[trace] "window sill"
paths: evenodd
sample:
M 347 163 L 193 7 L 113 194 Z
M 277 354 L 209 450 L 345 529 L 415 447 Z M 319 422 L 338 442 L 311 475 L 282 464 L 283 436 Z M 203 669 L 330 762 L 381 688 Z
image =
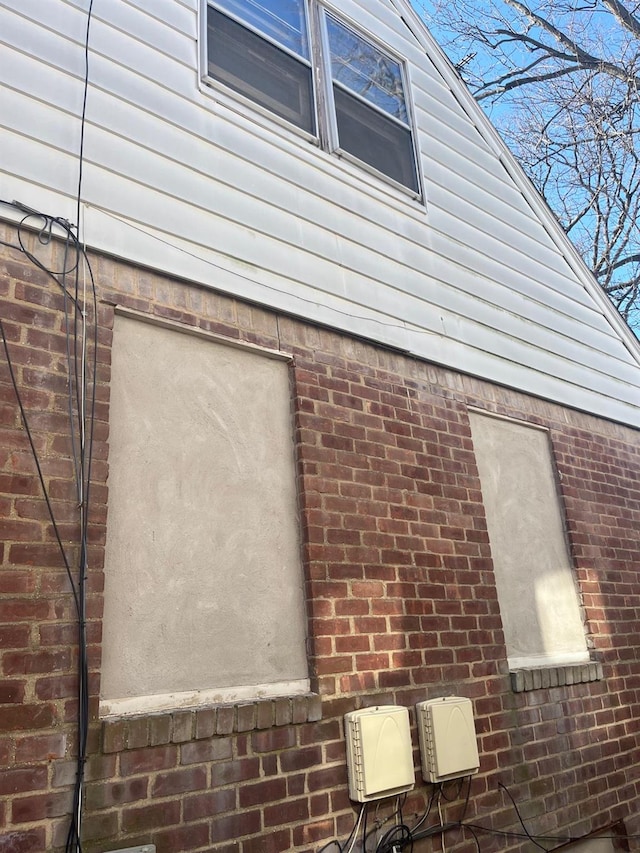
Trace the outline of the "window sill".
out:
M 602 680 L 603 676 L 602 663 L 592 661 L 587 663 L 516 669 L 510 672 L 511 685 L 513 692 L 517 693 L 540 689 L 592 682 Z
M 102 720 L 102 747 L 104 753 L 113 753 L 127 750 L 173 743 L 179 743 L 294 724 L 319 721 L 322 717 L 320 696 L 315 693 L 298 696 L 256 700 L 250 702 L 188 709 L 126 717 L 106 719 Z

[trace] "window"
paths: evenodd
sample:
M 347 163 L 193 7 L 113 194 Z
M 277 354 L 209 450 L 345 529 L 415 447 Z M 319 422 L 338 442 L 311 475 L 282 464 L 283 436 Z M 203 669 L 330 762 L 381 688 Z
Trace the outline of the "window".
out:
M 417 192 L 418 188 L 411 128 L 409 124 L 401 65 L 327 13 L 325 18 L 330 58 L 333 105 L 335 111 L 336 149 L 347 152 L 401 184 Z
M 470 412 L 473 442 L 481 483 L 501 614 L 509 663 L 512 669 L 582 663 L 589 660 L 578 595 L 565 537 L 563 514 L 558 494 L 548 435 L 545 430 L 520 423 Z
M 282 359 L 119 315 L 114 327 L 110 417 L 109 502 L 105 570 L 105 598 L 101 712 L 104 716 L 136 713 L 266 696 L 303 694 L 309 690 L 306 650 L 306 621 L 299 541 L 295 467 L 288 362 Z
M 315 118 L 313 86 L 304 12 L 301 0 L 276 0 L 260 2 L 249 0 L 227 0 L 218 4 L 222 9 L 209 5 L 207 22 L 208 72 L 210 76 L 304 130 L 315 135 Z
M 309 13 L 316 0 L 207 0 L 207 67 L 205 79 L 221 84 L 318 139 L 327 140 L 327 147 L 336 154 L 351 159 L 418 196 L 420 192 L 413 131 L 408 102 L 404 67 L 401 61 L 317 4 L 317 15 Z M 320 70 L 318 79 L 314 80 L 312 59 Z

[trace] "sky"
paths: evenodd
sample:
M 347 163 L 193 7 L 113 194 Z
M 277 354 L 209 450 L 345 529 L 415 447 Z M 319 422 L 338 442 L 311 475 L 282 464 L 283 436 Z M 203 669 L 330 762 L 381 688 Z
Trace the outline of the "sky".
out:
M 588 46 L 590 39 L 593 50 L 601 50 L 606 59 L 608 54 L 616 61 L 625 56 L 625 51 L 638 51 L 638 39 L 629 39 L 621 28 L 610 15 L 600 12 L 578 17 L 570 24 L 567 16 L 557 19 L 568 27 L 572 26 L 582 42 Z M 433 12 L 438 0 L 411 0 L 413 6 L 425 21 L 432 34 L 440 44 L 453 62 L 460 62 L 470 49 L 461 38 L 454 39 L 453 47 L 450 43 L 452 32 L 436 25 Z M 479 101 L 482 107 L 499 131 L 501 127 L 513 126 L 514 112 L 505 98 L 492 103 L 488 99 Z M 640 338 L 640 307 L 630 315 L 629 322 L 636 335 Z M 593 233 L 588 216 L 583 223 L 583 232 Z M 573 196 L 571 192 L 564 197 L 574 200 L 577 206 L 581 199 L 577 190 Z M 634 246 L 640 247 L 640 233 L 634 237 Z M 478 49 L 476 63 L 482 58 L 482 51 Z M 491 5 L 490 0 L 485 0 L 485 8 L 489 9 Z M 548 201 L 552 207 L 555 198 L 548 196 Z M 606 92 L 615 90 L 613 84 L 610 89 L 606 88 Z M 569 236 L 578 237 L 577 230 Z M 530 93 L 528 88 L 518 91 Z M 595 218 L 591 221 L 595 227 Z M 587 236 L 587 245 L 591 238 Z M 632 168 L 636 167 L 632 160 Z

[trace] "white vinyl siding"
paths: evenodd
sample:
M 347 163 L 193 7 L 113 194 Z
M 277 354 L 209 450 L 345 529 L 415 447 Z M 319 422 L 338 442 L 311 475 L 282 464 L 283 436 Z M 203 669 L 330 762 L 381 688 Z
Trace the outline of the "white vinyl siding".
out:
M 317 140 L 320 146 L 348 158 L 384 180 L 389 180 L 415 197 L 420 196 L 420 184 L 417 172 L 413 125 L 403 62 L 391 56 L 383 45 L 374 44 L 370 37 L 357 31 L 313 0 L 201 0 L 206 26 L 201 26 L 203 81 L 217 88 L 222 86 L 245 99 L 249 108 L 256 107 L 293 125 Z M 325 95 L 315 98 L 311 55 L 319 84 Z
M 405 350 L 422 358 L 634 426 L 640 423 L 638 351 L 600 300 L 550 227 L 535 213 L 482 121 L 438 68 L 446 66 L 440 55 L 428 56 L 397 13 L 398 0 L 341 0 L 330 6 L 346 22 L 373 34 L 408 64 L 421 170 L 425 176 L 426 207 L 370 176 L 354 163 L 337 157 L 268 116 L 247 110 L 235 97 L 199 88 L 198 0 L 125 0 L 116 4 L 95 4 L 91 25 L 83 193 L 84 236 L 89 246 L 324 324 Z M 0 48 L 2 52 L 0 195 L 61 217 L 75 218 L 87 3 L 75 0 L 0 2 Z

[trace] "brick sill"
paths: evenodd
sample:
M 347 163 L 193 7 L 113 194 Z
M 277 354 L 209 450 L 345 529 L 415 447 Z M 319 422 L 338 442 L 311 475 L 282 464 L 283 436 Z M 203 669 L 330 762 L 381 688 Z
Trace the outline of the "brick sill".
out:
M 322 717 L 320 696 L 316 694 L 307 694 L 299 696 L 264 699 L 233 704 L 106 719 L 102 720 L 102 746 L 104 754 L 172 743 L 179 743 L 287 725 L 318 721 Z
M 547 688 L 599 681 L 603 679 L 603 671 L 601 662 L 593 661 L 579 664 L 524 668 L 510 671 L 511 687 L 515 693 Z

